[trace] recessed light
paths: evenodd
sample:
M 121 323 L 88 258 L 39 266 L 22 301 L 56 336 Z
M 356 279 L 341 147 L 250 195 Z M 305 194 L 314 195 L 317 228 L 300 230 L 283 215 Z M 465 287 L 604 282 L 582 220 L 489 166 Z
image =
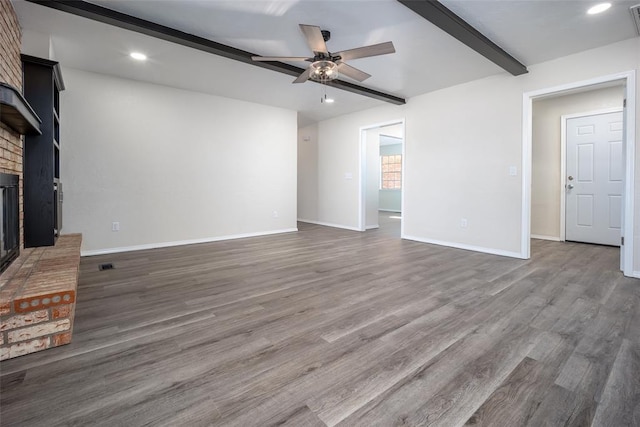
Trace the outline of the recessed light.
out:
M 607 10 L 611 7 L 611 3 L 606 2 L 608 3 L 602 3 L 595 5 L 588 9 L 587 13 L 591 15 L 601 13 Z
M 143 61 L 147 59 L 147 57 L 145 54 L 138 52 L 131 52 L 130 55 L 131 58 L 141 61 Z

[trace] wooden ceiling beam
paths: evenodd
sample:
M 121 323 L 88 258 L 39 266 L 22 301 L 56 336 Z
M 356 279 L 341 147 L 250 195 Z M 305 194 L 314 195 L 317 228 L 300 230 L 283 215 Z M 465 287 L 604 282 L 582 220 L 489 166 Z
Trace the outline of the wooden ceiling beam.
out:
M 528 73 L 526 66 L 521 63 L 508 53 L 481 33 L 468 23 L 438 1 L 428 0 L 396 0 L 475 51 L 496 64 L 513 75 L 516 76 Z

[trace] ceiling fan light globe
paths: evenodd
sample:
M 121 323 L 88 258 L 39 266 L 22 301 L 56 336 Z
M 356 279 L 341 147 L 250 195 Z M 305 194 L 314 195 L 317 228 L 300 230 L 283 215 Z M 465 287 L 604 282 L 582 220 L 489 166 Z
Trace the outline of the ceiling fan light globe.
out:
M 324 60 L 314 61 L 310 66 L 311 68 L 310 78 L 314 80 L 322 82 L 332 80 L 338 77 L 337 64 L 332 61 Z

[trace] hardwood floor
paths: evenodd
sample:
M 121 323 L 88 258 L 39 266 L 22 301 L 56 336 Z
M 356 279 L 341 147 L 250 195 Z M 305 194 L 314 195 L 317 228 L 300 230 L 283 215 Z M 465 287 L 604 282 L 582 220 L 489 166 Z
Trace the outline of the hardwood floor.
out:
M 533 240 L 533 259 L 524 261 L 395 239 L 399 222 L 382 219 L 380 229 L 361 233 L 300 223 L 298 233 L 94 257 L 82 258 L 74 336 L 72 344 L 2 362 L 1 371 L 0 425 L 5 426 L 267 426 L 271 425 L 300 426 L 640 426 L 640 280 L 624 278 L 618 270 L 617 248 Z M 99 263 L 112 262 L 116 269 L 99 271 Z

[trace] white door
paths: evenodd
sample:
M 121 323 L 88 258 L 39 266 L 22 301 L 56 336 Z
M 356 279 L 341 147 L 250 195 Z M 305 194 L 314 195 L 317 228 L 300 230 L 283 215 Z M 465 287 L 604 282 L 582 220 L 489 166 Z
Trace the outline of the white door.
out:
M 621 232 L 623 180 L 623 119 L 622 112 L 616 112 L 567 119 L 566 132 L 566 240 L 616 246 L 620 246 Z

